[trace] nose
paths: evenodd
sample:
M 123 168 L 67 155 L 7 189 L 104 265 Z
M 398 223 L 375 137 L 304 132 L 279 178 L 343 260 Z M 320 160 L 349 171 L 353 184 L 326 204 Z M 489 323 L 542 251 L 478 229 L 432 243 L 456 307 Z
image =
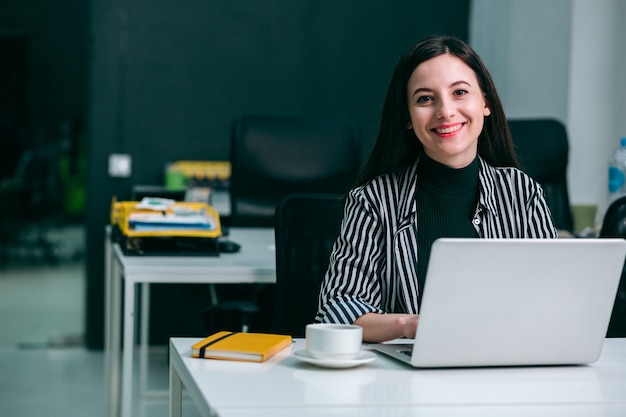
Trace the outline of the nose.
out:
M 456 109 L 454 103 L 451 99 L 446 97 L 447 98 L 441 98 L 438 102 L 438 106 L 436 112 L 436 117 L 439 119 L 446 119 L 454 116 Z

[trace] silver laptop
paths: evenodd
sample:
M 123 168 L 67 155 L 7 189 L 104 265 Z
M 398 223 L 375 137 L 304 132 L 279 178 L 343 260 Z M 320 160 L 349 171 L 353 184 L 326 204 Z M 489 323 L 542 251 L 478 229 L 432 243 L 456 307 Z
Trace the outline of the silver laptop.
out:
M 626 241 L 622 239 L 449 239 L 437 239 L 433 245 L 420 310 L 420 317 L 415 340 L 407 344 L 375 344 L 374 348 L 417 367 L 458 367 L 579 364 L 591 363 L 598 359 L 606 333 L 626 255 Z

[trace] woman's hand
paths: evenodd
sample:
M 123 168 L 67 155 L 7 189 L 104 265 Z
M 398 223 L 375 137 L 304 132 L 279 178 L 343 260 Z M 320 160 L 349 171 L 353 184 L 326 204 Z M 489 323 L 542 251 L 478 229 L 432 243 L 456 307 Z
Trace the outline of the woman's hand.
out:
M 354 324 L 361 326 L 363 329 L 363 341 L 377 343 L 404 337 L 413 339 L 415 337 L 419 316 L 407 314 L 390 314 L 368 313 L 355 320 Z
M 418 323 L 419 317 L 418 315 L 410 315 L 402 315 L 397 319 L 399 325 L 403 331 L 403 336 L 410 339 L 414 339 L 415 337 L 417 327 Z

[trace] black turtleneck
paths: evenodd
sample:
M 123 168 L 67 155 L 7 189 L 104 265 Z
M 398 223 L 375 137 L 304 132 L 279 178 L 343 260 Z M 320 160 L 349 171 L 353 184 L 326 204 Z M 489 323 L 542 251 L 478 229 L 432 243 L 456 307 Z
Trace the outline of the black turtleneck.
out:
M 418 218 L 418 262 L 417 269 L 419 290 L 422 294 L 432 244 L 438 237 L 451 237 L 474 238 L 478 237 L 477 233 L 472 224 L 472 220 L 476 207 L 478 195 L 478 176 L 479 162 L 477 157 L 466 167 L 459 169 L 450 168 L 422 154 L 418 167 L 418 183 L 416 195 Z

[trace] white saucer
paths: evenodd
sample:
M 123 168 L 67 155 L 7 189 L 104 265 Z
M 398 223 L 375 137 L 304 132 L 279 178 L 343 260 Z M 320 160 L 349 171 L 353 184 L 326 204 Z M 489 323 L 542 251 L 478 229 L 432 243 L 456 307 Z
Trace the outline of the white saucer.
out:
M 295 351 L 293 355 L 298 359 L 304 362 L 310 363 L 318 366 L 332 368 L 346 368 L 353 367 L 373 361 L 376 357 L 374 353 L 363 350 L 359 352 L 355 358 L 349 359 L 322 359 L 313 357 L 307 349 L 300 349 L 302 350 Z

